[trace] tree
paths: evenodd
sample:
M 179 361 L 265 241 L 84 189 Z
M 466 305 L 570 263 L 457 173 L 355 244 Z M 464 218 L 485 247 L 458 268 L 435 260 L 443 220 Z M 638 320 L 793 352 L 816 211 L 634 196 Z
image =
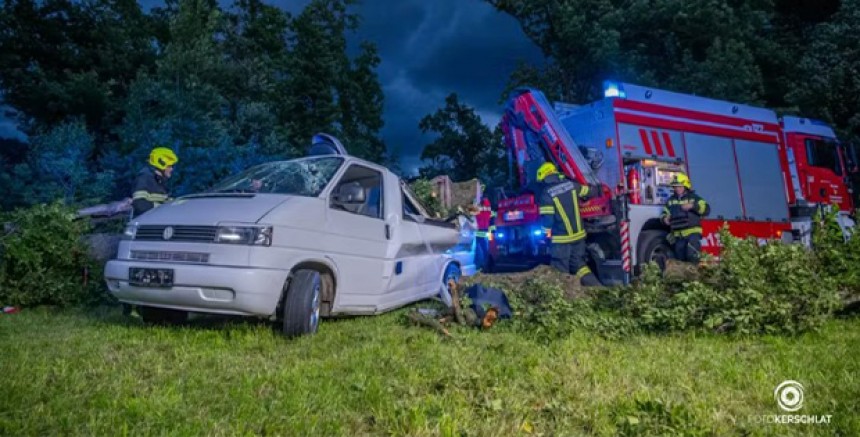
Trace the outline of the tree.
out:
M 500 136 L 485 125 L 472 107 L 460 103 L 457 95 L 453 93 L 445 98 L 445 106 L 434 113 L 423 117 L 418 124 L 423 133 L 434 133 L 438 136 L 434 141 L 424 147 L 421 158 L 425 160 L 430 160 L 430 164 L 420 170 L 421 177 L 427 178 L 442 174 L 446 174 L 454 180 L 459 181 L 485 176 L 496 176 L 488 174 L 488 170 L 496 171 L 499 162 L 504 153 Z
M 803 56 L 799 66 L 801 72 L 790 96 L 791 101 L 795 103 L 802 109 L 802 113 L 825 120 L 841 128 L 844 138 L 860 139 L 860 40 L 856 37 L 860 32 L 860 0 L 845 0 L 838 12 L 831 21 L 820 24 L 813 29 L 809 46 Z
M 552 98 L 575 102 L 587 101 L 600 97 L 602 80 L 617 79 L 731 100 L 753 103 L 760 102 L 767 84 L 761 72 L 762 60 L 775 55 L 767 43 L 774 16 L 772 1 L 766 0 L 710 0 L 698 2 L 679 0 L 637 0 L 622 2 L 610 0 L 488 0 L 492 5 L 518 19 L 526 33 L 550 60 L 550 64 L 537 76 L 534 69 L 518 72 L 514 79 L 536 80 L 551 85 L 545 92 Z
M 361 44 L 359 55 L 352 62 L 346 52 L 347 46 L 346 33 L 354 31 L 358 24 L 358 16 L 348 10 L 355 0 L 314 0 L 293 21 L 290 26 L 292 33 L 289 39 L 290 54 L 287 66 L 291 78 L 284 85 L 280 93 L 284 100 L 280 116 L 286 123 L 290 140 L 296 144 L 307 144 L 312 135 L 320 131 L 325 131 L 341 137 L 351 154 L 378 162 L 383 161 L 385 148 L 377 134 L 382 126 L 383 95 L 375 70 L 380 60 L 373 45 L 366 42 Z
M 5 101 L 20 112 L 25 133 L 31 134 L 72 117 L 83 117 L 87 126 L 99 137 L 107 135 L 112 125 L 122 118 L 122 104 L 131 83 L 138 73 L 154 68 L 155 54 L 152 18 L 143 13 L 136 0 L 94 0 L 83 2 L 63 0 L 6 0 L 0 10 L 0 81 Z

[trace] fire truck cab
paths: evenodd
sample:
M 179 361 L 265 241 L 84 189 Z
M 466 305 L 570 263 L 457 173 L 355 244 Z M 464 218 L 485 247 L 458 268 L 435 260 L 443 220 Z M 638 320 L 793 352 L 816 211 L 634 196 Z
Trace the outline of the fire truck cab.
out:
M 668 230 L 659 219 L 662 207 L 672 193 L 669 183 L 675 174 L 683 171 L 691 178 L 693 189 L 711 204 L 711 214 L 703 220 L 703 251 L 719 255 L 719 229 L 726 223 L 734 236 L 810 244 L 811 215 L 822 205 L 836 204 L 840 210 L 840 221 L 845 228 L 853 224 L 849 215 L 854 210 L 847 175 L 857 171 L 857 160 L 851 148 L 841 146 L 831 128 L 821 122 L 795 117 L 779 118 L 773 110 L 630 84 L 606 83 L 604 99 L 584 105 L 557 103 L 551 108 L 538 90 L 517 90 L 508 103 L 502 124 L 512 163 L 518 168 L 520 186 L 532 189 L 524 195 L 499 201 L 499 233 L 505 237 L 495 239 L 498 257 L 525 251 L 527 255 L 544 255 L 547 242 L 534 234 L 538 220 L 534 169 L 545 161 L 555 162 L 566 176 L 584 183 L 598 182 L 605 186 L 604 197 L 584 203 L 581 210 L 589 238 L 590 251 L 603 283 L 617 283 L 619 275 L 627 280 L 638 265 L 671 257 L 666 238 Z

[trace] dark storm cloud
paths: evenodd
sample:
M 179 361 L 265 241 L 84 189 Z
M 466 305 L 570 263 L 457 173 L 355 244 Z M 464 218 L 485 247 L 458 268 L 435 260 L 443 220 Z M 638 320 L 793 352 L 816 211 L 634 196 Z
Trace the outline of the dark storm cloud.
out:
M 377 45 L 382 62 L 378 71 L 385 95 L 384 127 L 381 134 L 386 144 L 401 155 L 404 169 L 412 172 L 419 166 L 421 150 L 433 137 L 419 133 L 418 123 L 421 118 L 442 106 L 447 95 L 452 92 L 458 93 L 461 101 L 475 108 L 486 124 L 494 127 L 502 113 L 498 101 L 508 78 L 519 60 L 535 63 L 543 62 L 539 50 L 529 42 L 514 19 L 497 11 L 482 0 L 363 0 L 354 8 L 361 16 L 361 24 L 357 34 L 350 36 L 350 44 L 354 49 L 360 41 L 367 40 Z M 294 14 L 299 13 L 311 0 L 271 0 L 266 2 Z M 164 4 L 161 0 L 139 0 L 145 11 Z M 0 119 L 0 136 L 10 125 Z M 222 7 L 230 7 L 232 0 L 220 0 Z
M 363 21 L 356 38 L 373 41 L 379 49 L 382 60 L 379 72 L 385 93 L 385 127 L 382 134 L 389 147 L 402 153 L 404 169 L 413 170 L 420 164 L 421 147 L 433 138 L 421 134 L 417 126 L 420 118 L 442 106 L 446 95 L 455 91 L 463 102 L 474 107 L 487 125 L 495 126 L 501 113 L 498 102 L 508 78 L 519 60 L 535 63 L 542 62 L 539 50 L 529 42 L 514 19 L 497 11 L 482 0 L 403 0 L 395 2 L 380 0 L 365 0 L 358 9 Z

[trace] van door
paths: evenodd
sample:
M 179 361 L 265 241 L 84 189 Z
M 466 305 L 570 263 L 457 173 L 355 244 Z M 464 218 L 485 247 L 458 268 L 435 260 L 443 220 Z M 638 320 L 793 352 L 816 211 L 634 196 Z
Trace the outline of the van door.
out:
M 399 296 L 400 303 L 413 301 L 428 297 L 428 284 L 433 276 L 434 268 L 432 262 L 435 257 L 426 242 L 419 224 L 423 219 L 422 215 L 405 193 L 400 189 L 401 210 L 397 215 L 397 226 L 393 226 L 392 237 L 393 243 L 391 256 L 394 272 L 389 287 L 390 292 Z
M 386 293 L 390 274 L 385 268 L 392 245 L 384 219 L 384 180 L 381 172 L 359 164 L 352 164 L 346 169 L 329 194 L 327 218 L 320 243 L 320 249 L 333 259 L 338 269 L 337 305 L 358 312 L 373 312 L 377 310 L 380 296 Z

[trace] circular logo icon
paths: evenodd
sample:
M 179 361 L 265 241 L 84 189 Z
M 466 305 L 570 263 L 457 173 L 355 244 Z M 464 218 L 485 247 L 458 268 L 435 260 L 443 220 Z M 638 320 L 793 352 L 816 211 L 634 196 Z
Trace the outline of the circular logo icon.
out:
M 174 228 L 170 226 L 169 226 L 164 229 L 162 236 L 164 240 L 170 240 L 172 237 L 174 233 Z
M 803 387 L 799 382 L 792 380 L 786 380 L 779 384 L 774 391 L 774 398 L 782 410 L 789 412 L 793 412 L 802 408 L 804 398 Z

